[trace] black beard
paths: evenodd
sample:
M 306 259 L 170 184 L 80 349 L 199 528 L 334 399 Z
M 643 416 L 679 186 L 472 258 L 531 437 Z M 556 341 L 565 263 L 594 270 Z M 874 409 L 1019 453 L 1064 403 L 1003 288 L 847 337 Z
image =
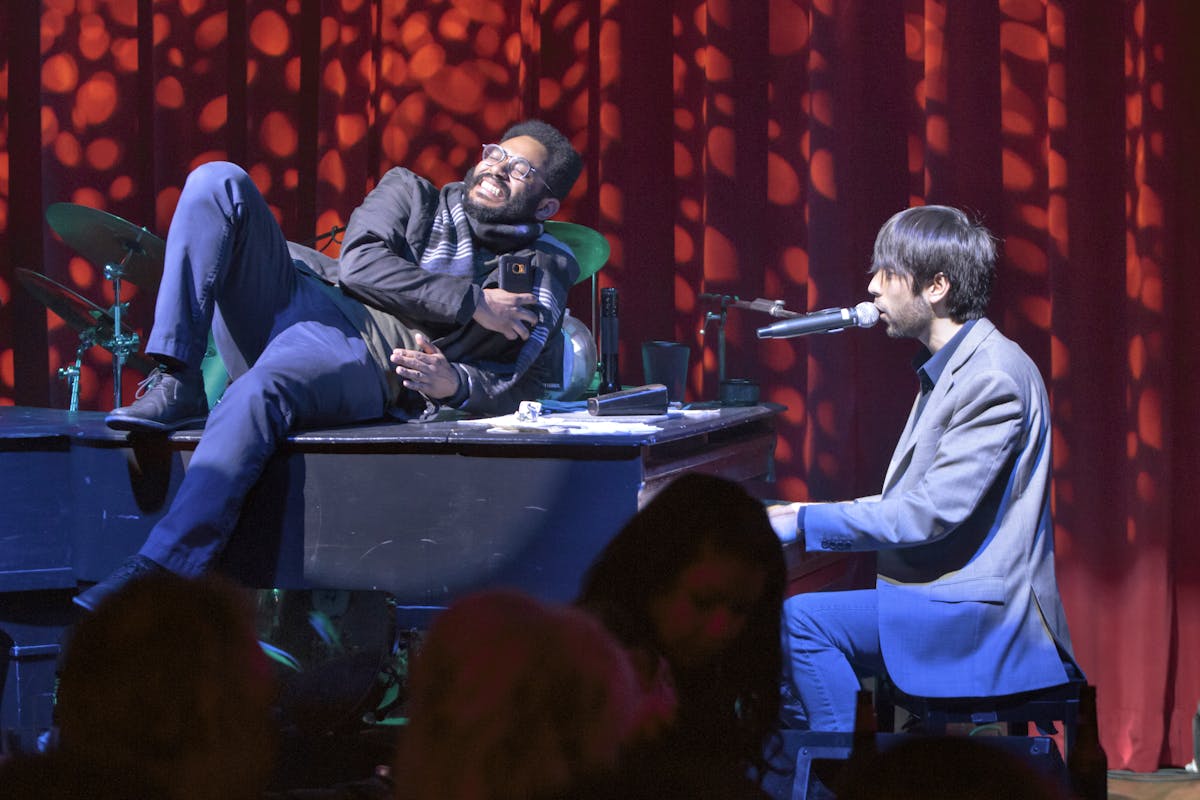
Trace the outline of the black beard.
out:
M 464 189 L 463 206 L 468 215 L 476 221 L 494 223 L 523 224 L 536 222 L 536 210 L 541 198 L 537 192 L 528 192 L 524 198 L 513 198 L 510 189 L 504 181 L 500 181 L 506 200 L 499 206 L 484 205 L 476 202 L 470 197 L 470 191 L 481 182 L 483 176 L 475 178 L 475 170 L 473 166 L 464 177 Z

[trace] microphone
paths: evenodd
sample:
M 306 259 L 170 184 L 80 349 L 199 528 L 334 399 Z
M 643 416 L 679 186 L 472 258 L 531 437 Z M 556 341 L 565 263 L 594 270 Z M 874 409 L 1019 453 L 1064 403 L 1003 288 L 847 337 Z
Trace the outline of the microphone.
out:
M 757 329 L 757 337 L 761 339 L 772 339 L 791 338 L 816 333 L 836 332 L 846 328 L 855 327 L 869 328 L 878 322 L 880 315 L 878 310 L 872 303 L 863 301 L 852 308 L 830 308 L 806 314 Z

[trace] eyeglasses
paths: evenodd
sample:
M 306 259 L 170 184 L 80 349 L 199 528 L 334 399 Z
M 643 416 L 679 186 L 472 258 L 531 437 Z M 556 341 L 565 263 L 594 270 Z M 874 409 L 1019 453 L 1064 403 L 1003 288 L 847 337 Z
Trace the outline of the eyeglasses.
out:
M 518 155 L 511 154 L 498 144 L 485 144 L 482 149 L 482 162 L 490 166 L 495 166 L 509 161 L 509 174 L 516 179 L 523 182 L 528 182 L 534 177 L 541 181 L 553 195 L 553 190 L 549 185 L 537 172 L 528 159 Z

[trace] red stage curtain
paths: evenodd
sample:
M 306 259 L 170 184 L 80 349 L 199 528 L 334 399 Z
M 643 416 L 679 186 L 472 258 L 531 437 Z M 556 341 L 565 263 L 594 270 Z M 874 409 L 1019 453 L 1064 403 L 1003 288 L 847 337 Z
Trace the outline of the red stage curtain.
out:
M 1004 241 L 1004 260 L 991 317 L 1039 362 L 1051 390 L 1056 420 L 1056 512 L 1060 578 L 1079 657 L 1099 692 L 1103 735 L 1112 766 L 1146 770 L 1190 760 L 1190 717 L 1200 696 L 1200 592 L 1197 517 L 1197 344 L 1188 303 L 1197 287 L 1195 154 L 1197 9 L 1189 0 L 998 0 L 991 2 L 832 0 L 270 0 L 45 0 L 0 8 L 0 403 L 66 406 L 67 389 L 54 370 L 73 360 L 77 339 L 15 282 L 17 267 L 34 268 L 104 306 L 113 300 L 98 270 L 47 232 L 43 210 L 59 200 L 99 207 L 164 235 L 187 171 L 208 159 L 229 158 L 247 166 L 293 240 L 311 239 L 342 223 L 385 168 L 404 164 L 440 182 L 456 179 L 516 116 L 541 116 L 565 129 L 590 160 L 562 215 L 605 232 L 614 252 L 598 283 L 621 289 L 623 379 L 640 383 L 640 342 L 674 338 L 693 346 L 690 398 L 715 398 L 719 366 L 716 331 L 720 297 L 780 299 L 797 311 L 863 300 L 873 234 L 889 215 L 914 202 L 968 207 Z M 830 499 L 875 491 L 912 396 L 911 343 L 888 341 L 878 330 L 783 342 L 759 342 L 753 332 L 771 318 L 733 307 L 727 317 L 726 377 L 756 379 L 765 398 L 787 405 L 779 446 L 779 497 Z M 84 357 L 81 407 L 108 409 L 113 396 L 108 356 L 96 347 Z M 132 326 L 145 334 L 152 318 L 152 291 L 127 287 Z M 576 316 L 591 321 L 587 286 L 571 295 Z

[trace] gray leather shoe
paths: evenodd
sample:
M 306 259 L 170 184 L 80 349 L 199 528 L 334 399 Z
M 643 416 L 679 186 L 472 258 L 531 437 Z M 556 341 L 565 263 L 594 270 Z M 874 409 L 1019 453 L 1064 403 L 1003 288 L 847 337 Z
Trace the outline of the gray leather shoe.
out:
M 136 399 L 132 404 L 116 409 L 105 417 L 106 425 L 117 430 L 167 432 L 200 425 L 209 412 L 202 376 L 199 370 L 168 372 L 159 367 L 140 383 Z
M 167 570 L 156 562 L 140 554 L 135 554 L 127 559 L 111 574 L 103 580 L 73 598 L 73 603 L 91 613 L 104 599 L 118 591 L 128 583 L 148 575 L 166 572 Z

